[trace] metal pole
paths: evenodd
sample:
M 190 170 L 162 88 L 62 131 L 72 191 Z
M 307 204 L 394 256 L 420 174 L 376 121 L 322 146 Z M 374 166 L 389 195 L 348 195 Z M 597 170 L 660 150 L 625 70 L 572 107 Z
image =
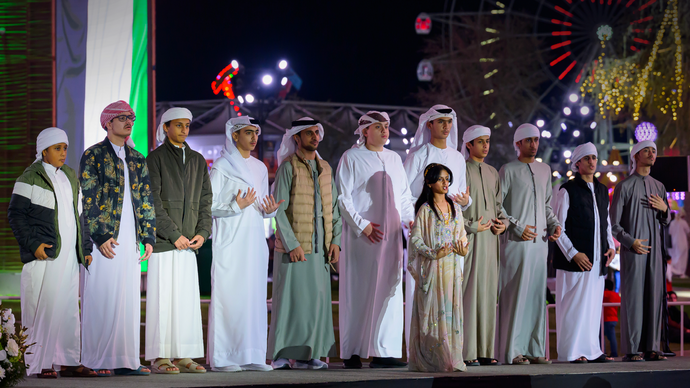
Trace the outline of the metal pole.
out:
M 684 336 L 685 332 L 684 321 L 684 305 L 680 305 L 680 353 L 681 357 L 684 356 Z

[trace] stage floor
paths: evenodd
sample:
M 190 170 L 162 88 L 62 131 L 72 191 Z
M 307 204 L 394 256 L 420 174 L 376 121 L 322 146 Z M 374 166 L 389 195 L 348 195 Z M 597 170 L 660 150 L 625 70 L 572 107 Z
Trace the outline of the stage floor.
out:
M 100 388 L 119 387 L 175 387 L 290 386 L 337 387 L 353 386 L 362 387 L 393 387 L 397 388 L 458 386 L 467 387 L 484 387 L 507 386 L 511 388 L 526 387 L 611 387 L 624 386 L 628 388 L 639 386 L 673 388 L 686 387 L 690 379 L 690 357 L 673 357 L 666 361 L 656 362 L 593 364 L 575 364 L 555 362 L 551 365 L 469 367 L 467 372 L 431 374 L 410 372 L 405 369 L 371 369 L 366 366 L 360 370 L 344 370 L 341 364 L 331 364 L 329 370 L 309 371 L 287 370 L 264 372 L 219 373 L 210 371 L 204 374 L 159 375 L 126 377 L 117 376 L 106 378 L 59 378 L 55 380 L 27 378 L 19 387 L 96 387 Z

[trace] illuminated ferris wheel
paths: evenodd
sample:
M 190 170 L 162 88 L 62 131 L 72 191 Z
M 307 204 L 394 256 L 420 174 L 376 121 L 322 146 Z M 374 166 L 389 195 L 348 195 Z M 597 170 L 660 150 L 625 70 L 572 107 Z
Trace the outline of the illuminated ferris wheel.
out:
M 497 50 L 491 47 L 503 44 L 519 46 L 521 42 L 529 41 L 532 45 L 525 56 L 526 60 L 534 62 L 544 80 L 536 89 L 523 94 L 530 96 L 531 112 L 522 118 L 538 125 L 547 146 L 543 155 L 545 159 L 555 155 L 564 155 L 570 146 L 585 141 L 592 141 L 602 148 L 599 155 L 607 156 L 607 150 L 615 148 L 625 150 L 631 139 L 613 139 L 611 117 L 602 117 L 599 107 L 602 99 L 586 93 L 595 80 L 595 67 L 601 66 L 602 58 L 628 61 L 634 71 L 642 71 L 649 58 L 648 52 L 655 53 L 664 28 L 672 29 L 667 19 L 671 6 L 677 6 L 676 0 L 663 1 L 651 0 L 462 0 L 447 0 L 442 13 L 423 13 L 418 16 L 414 25 L 418 34 L 436 34 L 444 50 L 440 55 L 426 59 L 419 64 L 417 74 L 420 81 L 433 81 L 434 68 L 458 53 L 458 36 L 472 34 L 478 38 L 475 46 L 466 52 L 479 52 L 477 60 L 484 62 L 483 92 L 474 96 L 481 99 L 504 86 L 495 75 L 509 70 L 491 57 Z M 467 66 L 457 65 L 449 69 L 458 73 L 466 71 Z M 631 85 L 630 90 L 637 88 L 638 96 L 643 85 Z M 502 123 L 491 123 L 494 128 Z M 565 156 L 559 160 L 565 162 Z
M 455 34 L 468 28 L 486 37 L 481 43 L 482 48 L 489 49 L 490 45 L 503 40 L 530 39 L 539 43 L 533 58 L 539 62 L 544 74 L 548 76 L 549 84 L 544 87 L 541 95 L 535 98 L 535 106 L 539 105 L 544 98 L 559 92 L 564 100 L 577 89 L 587 68 L 604 52 L 610 58 L 624 58 L 637 55 L 652 44 L 656 30 L 661 21 L 663 1 L 651 0 L 507 0 L 501 1 L 487 0 L 463 1 L 451 0 L 446 2 L 445 11 L 441 13 L 423 13 L 418 16 L 415 25 L 418 34 L 429 34 L 433 25 L 437 28 L 447 52 L 443 56 L 453 55 Z M 421 82 L 432 80 L 434 63 L 440 58 L 430 58 L 421 62 L 418 68 L 418 76 Z M 528 25 L 531 32 L 515 31 L 514 26 L 517 22 Z M 486 90 L 495 89 L 490 76 L 486 80 Z M 468 18 L 477 22 L 472 24 L 467 23 Z

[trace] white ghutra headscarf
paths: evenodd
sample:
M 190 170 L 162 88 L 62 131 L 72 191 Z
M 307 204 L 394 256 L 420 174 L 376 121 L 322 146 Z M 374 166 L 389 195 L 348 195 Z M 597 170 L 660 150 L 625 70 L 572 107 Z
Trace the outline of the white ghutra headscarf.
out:
M 572 171 L 577 172 L 579 169 L 575 166 L 577 162 L 586 156 L 590 155 L 594 155 L 598 157 L 598 152 L 595 145 L 591 142 L 587 142 L 576 147 L 571 156 L 571 167 Z
M 458 142 L 458 125 L 456 112 L 451 108 L 445 105 L 438 104 L 433 106 L 425 113 L 420 116 L 418 128 L 411 146 L 411 152 L 415 151 L 423 145 L 431 141 L 431 135 L 430 130 L 427 126 L 427 122 L 435 120 L 439 118 L 452 118 L 452 126 L 451 131 L 447 140 L 447 146 L 457 150 Z
M 536 137 L 540 137 L 540 132 L 538 128 L 534 125 L 529 123 L 526 123 L 519 126 L 516 130 L 514 136 L 513 145 L 518 157 L 520 153 L 518 146 L 514 144 L 526 138 Z
M 297 144 L 293 137 L 294 135 L 299 133 L 304 130 L 314 126 L 318 127 L 321 140 L 324 138 L 324 131 L 323 127 L 318 121 L 308 117 L 304 117 L 292 122 L 292 127 L 288 129 L 283 137 L 280 148 L 277 155 L 278 165 L 282 165 L 283 161 L 296 152 L 297 148 Z
M 390 119 L 389 115 L 385 112 L 373 111 L 369 111 L 358 120 L 358 127 L 355 132 L 355 134 L 360 136 L 357 142 L 357 146 L 365 145 L 366 141 L 365 137 L 363 134 L 363 130 L 368 127 L 376 123 L 388 123 L 390 126 Z
M 36 159 L 34 163 L 42 160 L 42 151 L 56 144 L 63 143 L 69 145 L 68 137 L 65 131 L 59 128 L 55 127 L 50 127 L 41 131 L 38 136 L 36 142 Z
M 175 107 L 169 109 L 163 114 L 160 122 L 157 128 L 156 139 L 159 143 L 164 142 L 166 135 L 164 128 L 164 124 L 172 120 L 179 119 L 189 119 L 191 124 L 193 117 L 191 112 L 186 108 L 179 107 Z
M 634 145 L 631 151 L 630 156 L 630 173 L 632 173 L 636 170 L 636 166 L 635 155 L 640 152 L 643 148 L 651 147 L 657 150 L 656 144 L 652 141 L 647 140 L 638 143 Z
M 466 146 L 465 145 L 469 142 L 479 137 L 484 136 L 491 136 L 491 130 L 487 127 L 479 125 L 473 125 L 466 130 L 463 135 L 462 141 L 463 143 L 461 148 L 461 152 L 465 159 L 468 160 L 470 155 Z
M 221 158 L 228 162 L 228 166 L 221 163 L 215 163 L 213 166 L 223 171 L 227 176 L 236 176 L 251 187 L 255 186 L 254 180 L 251 175 L 244 160 L 244 158 L 236 147 L 232 138 L 232 134 L 248 126 L 255 126 L 258 130 L 258 134 L 261 135 L 261 129 L 257 120 L 247 116 L 242 116 L 230 119 L 226 123 L 226 136 L 224 149 L 221 152 Z

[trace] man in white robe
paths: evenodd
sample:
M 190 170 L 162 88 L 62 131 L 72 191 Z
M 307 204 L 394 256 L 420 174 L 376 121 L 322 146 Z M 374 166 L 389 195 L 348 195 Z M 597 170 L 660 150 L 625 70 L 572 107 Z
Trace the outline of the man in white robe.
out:
M 99 247 L 93 254 L 94 260 L 88 271 L 82 271 L 82 363 L 107 377 L 113 368 L 118 375 L 150 375 L 150 370 L 140 364 L 141 298 L 140 294 L 141 276 L 141 261 L 148 260 L 155 244 L 155 211 L 152 199 L 147 165 L 144 156 L 134 149 L 130 137 L 135 119 L 134 111 L 125 101 L 118 101 L 107 106 L 101 114 L 101 125 L 107 132 L 107 138 L 84 151 L 80 164 L 80 177 L 83 196 L 82 202 L 91 238 Z M 140 242 L 145 246 L 145 255 L 140 255 Z
M 147 156 L 147 161 L 151 179 L 152 195 L 156 212 L 157 226 L 156 233 L 157 243 L 149 261 L 147 283 L 145 358 L 152 363 L 152 372 L 161 374 L 206 373 L 205 368 L 191 359 L 204 357 L 203 335 L 196 251 L 202 246 L 211 233 L 211 209 L 212 195 L 207 163 L 201 154 L 191 149 L 186 142 L 192 118 L 191 112 L 187 108 L 176 107 L 168 110 L 163 114 L 157 132 L 157 139 L 161 144 Z
M 408 364 L 395 359 L 402 357 L 402 339 L 404 322 L 403 307 L 402 272 L 403 258 L 401 221 L 408 225 L 414 220 L 414 207 L 402 161 L 397 153 L 384 148 L 389 136 L 390 119 L 385 112 L 370 111 L 359 119 L 359 126 L 355 133 L 360 136 L 357 144 L 343 154 L 337 170 L 338 202 L 344 221 L 342 245 L 343 257 L 340 263 L 340 301 L 339 308 L 340 356 L 346 368 L 362 368 L 361 358 L 374 357 L 369 367 L 376 368 L 404 367 Z
M 571 158 L 571 167 L 575 174 L 575 178 L 563 184 L 558 191 L 555 212 L 564 230 L 557 241 L 559 250 L 555 252 L 553 262 L 556 269 L 556 319 L 558 360 L 576 363 L 599 362 L 609 362 L 614 360 L 604 355 L 599 340 L 605 277 L 608 266 L 615 256 L 614 244 L 608 212 L 609 204 L 607 188 L 594 177 L 597 165 L 597 148 L 591 143 L 585 143 L 575 149 Z
M 265 364 L 267 348 L 267 313 L 266 309 L 268 262 L 269 252 L 264 232 L 264 218 L 273 218 L 280 203 L 275 202 L 268 189 L 268 171 L 264 163 L 249 154 L 257 144 L 261 129 L 257 121 L 247 115 L 229 120 L 226 124 L 226 141 L 220 157 L 214 162 L 211 172 L 211 182 L 213 190 L 213 202 L 212 209 L 214 229 L 213 244 L 213 258 L 211 270 L 212 292 L 209 313 L 208 352 L 207 359 L 213 371 L 236 372 L 245 370 L 262 371 L 271 371 L 272 367 Z
M 69 143 L 67 135 L 61 128 L 45 128 L 38 136 L 36 143 L 37 154 L 35 162 L 25 170 L 15 183 L 7 214 L 9 223 L 20 247 L 20 257 L 24 264 L 21 275 L 21 325 L 26 327 L 27 343 L 32 345 L 25 357 L 27 375 L 38 374 L 38 378 L 58 378 L 53 365 L 61 365 L 60 375 L 64 377 L 97 377 L 95 372 L 80 365 L 80 322 L 78 301 L 80 264 L 87 268 L 92 259 L 91 253 L 92 245 L 82 225 L 79 181 L 74 170 L 64 164 Z M 8 334 L 15 334 L 13 323 Z
M 548 165 L 535 160 L 538 149 L 540 132 L 537 127 L 531 124 L 524 124 L 517 128 L 514 137 L 514 147 L 518 155 L 518 159 L 503 166 L 499 171 L 503 200 L 503 212 L 508 219 L 507 231 L 502 235 L 499 277 L 499 324 L 498 337 L 500 361 L 507 364 L 518 364 L 523 365 L 531 363 L 548 364 L 552 361 L 545 359 L 545 325 L 546 303 L 548 241 L 556 241 L 561 232 L 561 227 L 551 207 L 552 188 L 551 183 L 551 170 Z
M 671 223 L 669 227 L 669 232 L 672 242 L 672 247 L 669 251 L 672 257 L 672 265 L 670 266 L 672 274 L 681 278 L 687 278 L 686 271 L 688 260 L 688 238 L 690 235 L 690 227 L 686 220 L 686 214 L 684 209 L 680 209 Z
M 466 165 L 465 158 L 458 149 L 458 129 L 457 116 L 454 110 L 447 106 L 438 104 L 432 107 L 425 113 L 420 116 L 419 123 L 410 151 L 404 162 L 404 166 L 413 199 L 413 205 L 421 194 L 424 184 L 424 170 L 431 163 L 441 164 L 451 169 L 454 178 L 448 191 L 449 197 L 461 205 L 463 212 L 473 203 L 466 182 Z M 410 324 L 411 320 L 413 303 L 414 280 L 408 271 L 405 277 L 405 337 L 409 354 Z M 405 268 L 408 262 L 404 262 Z

